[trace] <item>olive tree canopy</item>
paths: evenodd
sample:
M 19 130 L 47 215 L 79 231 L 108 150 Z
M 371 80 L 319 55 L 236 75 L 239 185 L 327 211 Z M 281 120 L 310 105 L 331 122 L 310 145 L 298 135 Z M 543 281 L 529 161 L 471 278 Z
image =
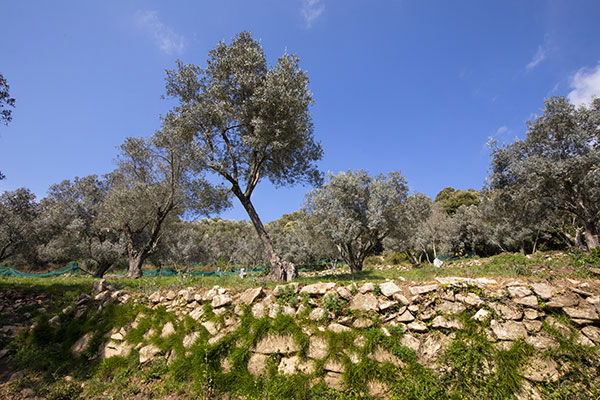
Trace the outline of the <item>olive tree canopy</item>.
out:
M 72 181 L 66 180 L 49 188 L 48 196 L 41 200 L 38 221 L 37 225 L 44 242 L 39 246 L 38 251 L 40 257 L 47 261 L 55 262 L 60 261 L 64 262 L 78 259 L 93 267 L 95 275 L 101 277 L 114 265 L 122 261 L 125 253 L 125 244 L 120 233 L 106 228 L 99 223 L 102 219 L 103 203 L 112 185 L 110 177 L 100 178 L 94 174 L 83 178 L 76 178 Z
M 314 163 L 322 157 L 321 145 L 314 141 L 311 115 L 308 110 L 313 101 L 306 72 L 300 69 L 298 58 L 294 55 L 284 54 L 273 67 L 269 67 L 260 43 L 253 38 L 249 32 L 241 32 L 228 44 L 222 41 L 211 51 L 205 69 L 195 65 L 185 65 L 179 61 L 176 70 L 167 71 L 166 84 L 167 95 L 177 98 L 180 103 L 167 116 L 177 127 L 176 134 L 190 141 L 194 152 L 197 171 L 210 171 L 224 179 L 247 212 L 261 240 L 271 267 L 271 279 L 292 279 L 297 273 L 297 269 L 289 263 L 283 263 L 274 250 L 269 237 L 250 199 L 254 190 L 261 179 L 266 178 L 276 185 L 281 186 L 299 183 L 319 183 L 321 177 Z
M 15 264 L 20 264 L 31 263 L 37 261 L 37 257 L 35 252 L 36 242 L 35 221 L 37 217 L 39 209 L 38 203 L 35 200 L 35 195 L 29 190 L 25 188 L 21 188 L 14 191 L 6 191 L 0 195 L 0 263 L 10 260 Z
M 128 277 L 135 278 L 142 276 L 141 268 L 145 259 L 158 250 L 158 245 L 165 225 L 176 221 L 176 217 L 184 214 L 205 215 L 218 212 L 229 205 L 227 192 L 223 189 L 214 186 L 205 180 L 203 176 L 191 173 L 189 144 L 172 134 L 172 127 L 166 120 L 161 130 L 148 139 L 140 138 L 128 138 L 121 147 L 122 153 L 119 159 L 119 168 L 112 175 L 113 185 L 103 204 L 102 218 L 100 223 L 104 228 L 120 232 L 125 236 L 127 253 L 129 260 Z
M 577 108 L 562 97 L 553 97 L 545 101 L 544 113 L 528 123 L 527 137 L 523 140 L 516 140 L 513 144 L 493 147 L 489 185 L 492 190 L 507 191 L 518 204 L 525 208 L 533 202 L 544 204 L 560 212 L 570 214 L 583 229 L 587 246 L 591 249 L 599 246 L 598 225 L 600 218 L 600 99 L 595 99 L 590 105 Z
M 311 191 L 307 195 L 304 211 L 314 218 L 315 230 L 324 234 L 335 244 L 341 257 L 347 262 L 353 273 L 362 270 L 363 261 L 376 247 L 381 245 L 382 240 L 392 233 L 402 219 L 402 205 L 406 201 L 408 189 L 406 182 L 399 172 L 392 172 L 387 175 L 369 176 L 367 171 L 363 170 L 342 172 L 337 175 L 328 174 L 328 183 L 321 188 Z

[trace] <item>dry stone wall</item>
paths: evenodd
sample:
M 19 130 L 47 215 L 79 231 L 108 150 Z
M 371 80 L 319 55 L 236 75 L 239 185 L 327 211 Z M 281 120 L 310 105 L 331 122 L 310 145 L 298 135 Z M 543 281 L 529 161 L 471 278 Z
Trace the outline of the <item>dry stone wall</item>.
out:
M 246 369 L 255 376 L 266 376 L 268 361 L 276 356 L 278 374 L 312 374 L 315 382 L 322 380 L 333 389 L 344 390 L 347 386 L 344 375 L 348 366 L 359 363 L 365 355 L 386 368 L 395 368 L 401 374 L 406 362 L 384 346 L 372 345 L 365 351 L 365 331 L 376 329 L 415 353 L 418 363 L 435 371 L 442 372 L 449 367 L 439 361 L 459 332 L 473 321 L 497 349 L 508 349 L 517 341 L 526 343 L 535 350 L 520 373 L 524 380 L 518 398 L 541 398 L 535 384 L 558 382 L 569 372 L 570 366 L 549 356 L 549 350 L 558 349 L 560 336 L 591 349 L 600 344 L 600 288 L 595 281 L 556 280 L 552 282 L 481 278 L 447 277 L 430 282 L 417 283 L 398 280 L 356 285 L 327 282 L 304 285 L 293 283 L 278 286 L 273 289 L 251 288 L 243 291 L 217 287 L 207 289 L 191 287 L 179 290 L 162 289 L 146 297 L 106 287 L 105 281 L 98 281 L 93 299 L 104 307 L 111 302 L 138 302 L 155 309 L 161 306 L 181 320 L 187 316 L 199 322 L 201 329 L 187 333 L 182 340 L 183 348 L 189 349 L 203 339 L 209 345 L 216 344 L 240 328 L 242 314 L 249 313 L 256 319 L 274 319 L 281 315 L 294 317 L 302 333 L 281 332 L 266 334 L 252 343 L 237 343 L 250 346 Z M 158 357 L 164 357 L 171 362 L 176 356 L 175 352 L 162 350 L 149 340 L 153 337 L 167 338 L 177 332 L 172 322 L 144 334 L 145 340 L 135 346 L 125 340 L 129 330 L 136 328 L 144 315 L 140 315 L 132 324 L 114 330 L 101 348 L 100 357 L 126 356 L 135 348 L 139 353 L 139 362 L 143 364 Z M 374 397 L 387 397 L 390 384 L 373 379 L 367 382 L 367 390 Z M 345 334 L 352 335 L 353 345 L 335 354 L 332 336 Z M 72 347 L 75 356 L 83 351 L 92 337 L 86 334 Z M 231 360 L 225 355 L 220 362 L 224 374 L 234 368 Z M 88 303 L 86 299 L 75 304 L 76 312 L 83 311 Z

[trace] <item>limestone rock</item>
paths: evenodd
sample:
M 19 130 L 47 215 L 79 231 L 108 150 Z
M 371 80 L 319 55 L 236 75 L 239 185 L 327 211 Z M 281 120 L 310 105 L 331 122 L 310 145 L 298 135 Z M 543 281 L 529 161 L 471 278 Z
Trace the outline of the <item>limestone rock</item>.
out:
M 520 320 L 523 316 L 523 312 L 515 307 L 513 306 L 511 307 L 501 303 L 489 303 L 490 308 L 491 308 L 500 316 L 505 319 L 510 320 Z
M 353 327 L 360 329 L 368 328 L 374 325 L 374 321 L 368 318 L 360 317 L 353 322 Z
M 265 306 L 262 302 L 260 302 L 253 305 L 251 311 L 253 317 L 258 319 L 262 318 L 267 315 L 267 310 Z
M 328 327 L 327 329 L 336 333 L 346 332 L 350 332 L 351 330 L 351 328 L 345 326 L 338 323 L 331 323 Z
M 293 337 L 289 335 L 270 335 L 263 338 L 258 342 L 253 350 L 254 352 L 264 354 L 272 354 L 276 353 L 283 354 L 289 354 L 297 352 L 300 350 L 299 346 L 295 342 Z
M 397 321 L 400 322 L 409 322 L 414 321 L 415 318 L 414 317 L 407 309 L 406 311 L 399 316 L 398 315 Z
M 328 352 L 328 344 L 327 339 L 321 336 L 314 336 L 316 335 L 310 337 L 309 341 L 309 345 L 306 356 L 313 359 L 323 359 L 327 356 Z
M 524 310 L 525 318 L 529 320 L 535 320 L 539 318 L 540 316 L 540 312 L 537 311 L 537 310 L 529 308 L 528 308 Z
M 582 346 L 591 347 L 595 346 L 594 342 L 593 342 L 588 338 L 584 335 L 577 335 L 575 338 L 575 343 L 576 343 Z
M 264 354 L 256 353 L 252 353 L 248 361 L 247 368 L 249 373 L 255 376 L 263 376 L 266 369 L 268 356 Z
M 423 333 L 428 331 L 428 330 L 427 326 L 423 323 L 418 321 L 416 321 L 408 324 L 407 327 L 408 330 L 413 331 L 419 333 Z
M 466 310 L 466 307 L 462 304 L 458 302 L 445 301 L 443 302 L 437 306 L 436 310 L 441 313 L 444 314 L 459 314 Z
M 467 305 L 477 307 L 482 306 L 483 302 L 479 296 L 474 293 L 469 292 L 465 294 L 459 293 L 455 295 L 456 301 L 460 301 Z
M 401 303 L 406 306 L 410 304 L 410 302 L 405 296 L 400 293 L 396 293 L 393 295 L 393 299 Z
M 161 333 L 161 337 L 165 338 L 175 333 L 175 329 L 173 323 L 171 322 L 167 322 L 163 327 Z
M 483 288 L 489 285 L 494 285 L 497 283 L 495 280 L 487 278 L 477 278 L 477 279 L 462 277 L 438 277 L 434 279 L 442 285 L 454 287 L 467 287 L 471 285 L 476 286 Z
M 300 293 L 306 293 L 311 296 L 316 296 L 323 295 L 332 289 L 336 287 L 336 283 L 332 282 L 320 282 L 322 283 L 317 283 L 304 286 L 300 291 Z
M 557 369 L 557 365 L 555 361 L 551 359 L 544 359 L 539 357 L 535 357 L 531 359 L 523 369 L 523 376 L 526 378 L 536 382 L 555 382 L 559 380 L 559 373 Z
M 327 315 L 327 311 L 322 308 L 319 307 L 311 311 L 309 315 L 309 319 L 315 321 L 321 320 L 325 318 Z
M 532 295 L 528 296 L 527 296 L 514 299 L 514 302 L 521 305 L 532 308 L 537 308 L 538 306 L 538 300 L 536 296 Z
M 554 287 L 548 284 L 544 283 L 532 283 L 531 286 L 536 294 L 543 300 L 547 300 L 551 299 L 558 290 Z
M 402 336 L 400 340 L 400 344 L 413 350 L 417 353 L 419 351 L 420 343 L 419 339 L 418 339 L 412 335 L 407 333 Z
M 455 319 L 449 319 L 443 316 L 436 316 L 433 320 L 431 325 L 433 328 L 456 329 L 462 329 L 464 328 L 464 324 L 460 321 Z
M 116 332 L 112 334 L 111 333 L 110 339 L 113 340 L 121 341 L 124 340 L 124 335 L 120 332 Z
M 419 295 L 428 293 L 436 290 L 438 286 L 437 284 L 430 284 L 432 285 L 417 286 L 409 287 L 409 290 L 412 295 Z
M 404 363 L 395 355 L 379 346 L 378 345 L 373 353 L 373 359 L 380 363 L 390 363 L 397 367 L 401 367 Z
M 352 294 L 350 290 L 349 290 L 345 287 L 337 287 L 336 290 L 337 294 L 342 298 L 346 300 L 348 300 L 352 298 Z
M 126 357 L 132 349 L 132 345 L 126 343 L 120 342 L 110 341 L 104 345 L 100 350 L 100 358 L 107 358 L 115 356 Z
M 354 296 L 350 303 L 349 308 L 352 310 L 357 310 L 365 312 L 372 311 L 377 311 L 378 307 L 378 302 L 376 297 L 369 293 L 367 294 L 358 294 Z
M 378 308 L 380 311 L 384 311 L 389 309 L 397 304 L 395 301 L 381 300 L 380 301 L 379 299 Z
M 175 291 L 171 290 L 170 290 L 165 294 L 165 298 L 170 301 L 174 299 L 175 299 L 176 295 L 177 295 Z
M 599 319 L 598 314 L 594 308 L 590 307 L 564 307 L 563 310 L 570 318 L 575 319 L 586 319 L 592 321 L 598 321 Z
M 526 329 L 529 333 L 533 333 L 538 332 L 540 331 L 543 325 L 544 324 L 540 321 L 536 320 L 524 320 L 523 323 Z
M 161 350 L 157 347 L 151 344 L 141 348 L 139 351 L 139 360 L 140 364 L 142 364 L 154 358 Z
M 219 330 L 216 325 L 215 322 L 211 321 L 206 321 L 201 324 L 206 330 L 207 330 L 210 335 L 214 335 L 218 333 Z
M 583 328 L 582 328 L 581 332 L 590 339 L 597 343 L 600 343 L 600 328 L 593 326 L 587 326 Z
M 527 332 L 523 324 L 519 322 L 513 321 L 509 321 L 502 323 L 495 320 L 491 320 L 490 326 L 492 330 L 498 339 L 503 340 L 516 340 L 522 337 L 527 337 Z
M 244 304 L 251 305 L 263 292 L 263 291 L 261 287 L 256 287 L 258 288 L 250 288 L 243 292 L 239 298 L 239 302 L 243 303 Z
M 424 366 L 431 367 L 435 362 L 443 353 L 444 350 L 449 344 L 453 336 L 437 335 L 430 334 L 421 344 L 418 354 L 418 359 Z
M 380 289 L 382 294 L 388 298 L 392 298 L 394 294 L 398 293 L 401 291 L 400 287 L 395 284 L 394 282 L 388 281 L 381 284 L 380 285 Z
M 278 366 L 278 371 L 280 374 L 289 375 L 295 374 L 296 372 L 297 367 L 300 362 L 300 358 L 297 356 L 294 356 L 286 358 L 282 358 Z
M 192 332 L 188 334 L 183 338 L 183 343 L 182 341 L 183 347 L 187 349 L 191 347 L 196 341 L 200 336 L 200 333 L 196 331 L 197 332 Z
M 342 373 L 346 370 L 345 369 L 342 363 L 341 363 L 337 360 L 329 358 L 323 366 L 323 368 L 327 371 Z
M 333 372 L 327 372 L 327 373 L 324 378 L 325 383 L 332 389 L 340 391 L 344 389 L 342 374 Z
M 358 288 L 358 292 L 362 294 L 367 294 L 365 293 L 373 292 L 375 288 L 375 285 L 371 282 L 367 282 L 360 287 Z
M 73 344 L 70 350 L 72 355 L 75 357 L 77 357 L 83 353 L 86 349 L 90 343 L 93 336 L 93 332 L 88 332 L 84 335 Z
M 474 320 L 481 322 L 487 319 L 490 314 L 487 310 L 482 308 L 477 311 L 473 317 Z
M 211 306 L 214 308 L 222 307 L 228 305 L 232 303 L 232 299 L 229 295 L 223 294 L 219 295 L 217 295 L 212 299 Z
M 549 349 L 555 349 L 559 347 L 559 343 L 553 338 L 549 336 L 543 335 L 537 335 L 533 336 L 526 337 L 526 342 L 535 348 L 536 350 L 541 351 Z
M 519 298 L 528 296 L 533 295 L 531 291 L 528 287 L 524 286 L 508 286 L 508 291 L 511 297 L 515 298 Z
M 558 309 L 568 307 L 576 307 L 579 303 L 579 297 L 574 294 L 566 294 L 564 295 L 554 296 L 546 303 L 546 307 L 550 309 Z
M 198 307 L 193 310 L 193 311 L 189 313 L 189 316 L 195 320 L 199 320 L 202 316 L 204 313 L 202 307 Z

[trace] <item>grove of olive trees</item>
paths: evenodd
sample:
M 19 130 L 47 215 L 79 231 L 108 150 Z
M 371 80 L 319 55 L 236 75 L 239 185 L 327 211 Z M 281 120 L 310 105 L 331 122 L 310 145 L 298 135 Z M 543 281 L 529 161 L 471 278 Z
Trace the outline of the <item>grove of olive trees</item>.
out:
M 576 107 L 560 96 L 547 99 L 543 113 L 527 123 L 527 138 L 507 144 L 492 143 L 490 175 L 483 190 L 443 188 L 433 200 L 422 193 L 411 193 L 408 184 L 399 172 L 372 176 L 365 169 L 328 174 L 325 184 L 316 163 L 324 153 L 315 138 L 309 106 L 313 103 L 306 72 L 301 69 L 297 56 L 285 54 L 269 67 L 261 45 L 247 32 L 240 33 L 229 43 L 221 42 L 211 51 L 205 68 L 179 62 L 176 70 L 167 71 L 166 90 L 178 103 L 163 119 L 161 129 L 147 138 L 127 138 L 121 147 L 116 170 L 104 176 L 93 175 L 67 180 L 50 187 L 46 197 L 38 200 L 26 187 L 0 195 L 0 265 L 41 268 L 77 260 L 98 277 L 117 267 L 126 268 L 128 278 L 141 277 L 143 264 L 191 266 L 199 264 L 219 267 L 237 263 L 252 268 L 268 262 L 271 280 L 294 279 L 299 267 L 321 259 L 343 259 L 354 273 L 362 270 L 366 257 L 392 251 L 403 254 L 415 266 L 447 253 L 489 255 L 501 252 L 534 252 L 540 249 L 577 249 L 588 251 L 599 247 L 600 199 L 600 98 L 585 106 Z M 306 183 L 318 186 L 307 194 L 303 208 L 264 225 L 250 199 L 260 180 L 268 180 L 278 186 Z M 231 205 L 232 196 L 241 202 L 251 222 L 202 218 L 218 214 Z M 10 110 L 3 105 L 13 106 L 5 79 L 0 75 L 2 122 L 10 121 Z M 220 177 L 223 185 L 213 185 L 206 174 Z

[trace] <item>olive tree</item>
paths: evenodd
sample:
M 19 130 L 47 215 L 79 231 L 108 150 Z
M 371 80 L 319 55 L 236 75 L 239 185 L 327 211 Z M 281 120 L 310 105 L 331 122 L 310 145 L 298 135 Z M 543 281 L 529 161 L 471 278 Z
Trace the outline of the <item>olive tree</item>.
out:
M 176 221 L 176 216 L 185 215 L 206 215 L 220 211 L 229 204 L 227 193 L 221 188 L 215 187 L 198 174 L 192 174 L 188 144 L 172 133 L 172 127 L 165 121 L 163 129 L 148 139 L 140 138 L 128 138 L 121 147 L 122 153 L 119 159 L 119 167 L 113 174 L 114 185 L 104 200 L 101 224 L 104 228 L 120 232 L 125 236 L 128 261 L 128 278 L 139 278 L 142 274 L 142 267 L 144 260 L 158 249 L 164 225 Z
M 429 197 L 421 193 L 414 193 L 408 197 L 402 208 L 401 222 L 395 228 L 392 233 L 384 242 L 386 249 L 405 253 L 413 264 L 420 264 L 424 255 L 430 262 L 429 253 L 436 257 L 438 253 L 448 250 L 451 233 L 451 219 L 444 208 L 438 203 L 432 202 Z
M 402 205 L 406 201 L 408 189 L 406 182 L 399 172 L 392 172 L 387 175 L 369 176 L 368 172 L 364 170 L 341 172 L 336 175 L 328 174 L 327 184 L 308 193 L 305 202 L 304 211 L 312 217 L 315 224 L 315 229 L 325 235 L 336 247 L 342 259 L 346 261 L 353 273 L 362 270 L 364 260 L 395 229 L 402 219 Z
M 493 145 L 489 185 L 492 190 L 506 191 L 523 207 L 527 207 L 532 202 L 540 202 L 557 211 L 571 215 L 582 229 L 588 249 L 599 247 L 598 228 L 600 217 L 600 99 L 594 99 L 590 105 L 577 108 L 562 97 L 553 97 L 545 101 L 545 108 L 542 115 L 527 123 L 528 130 L 526 138 L 507 145 Z
M 35 199 L 35 195 L 29 190 L 25 188 L 21 188 L 14 191 L 7 191 L 0 195 L 0 263 L 9 260 L 15 264 L 20 264 L 29 263 L 37 261 L 37 256 L 35 250 L 37 243 L 35 223 L 38 214 L 39 206 Z
M 261 241 L 271 267 L 270 276 L 274 280 L 286 279 L 291 280 L 296 276 L 297 270 L 294 265 L 282 261 L 275 251 L 268 234 L 251 201 L 251 196 L 261 179 L 267 179 L 277 186 L 292 185 L 298 183 L 319 183 L 321 177 L 314 163 L 322 157 L 321 145 L 314 141 L 312 119 L 308 110 L 313 101 L 306 72 L 300 69 L 298 58 L 294 55 L 285 54 L 277 60 L 276 65 L 269 67 L 261 45 L 247 31 L 237 35 L 230 44 L 221 41 L 211 52 L 205 69 L 195 65 L 185 65 L 179 61 L 176 70 L 167 71 L 167 94 L 180 102 L 167 116 L 178 128 L 174 133 L 190 142 L 194 153 L 197 171 L 208 171 L 222 178 L 247 212 Z
M 102 217 L 103 203 L 112 185 L 110 177 L 101 178 L 95 175 L 91 175 L 83 178 L 76 178 L 72 181 L 66 180 L 49 188 L 48 196 L 41 200 L 39 216 L 37 223 L 43 242 L 38 249 L 39 256 L 46 261 L 63 262 L 79 259 L 93 268 L 94 275 L 101 277 L 113 266 L 121 262 L 125 253 L 125 247 L 122 235 L 115 231 L 105 228 L 99 223 Z
M 4 123 L 6 126 L 12 119 L 12 111 L 9 107 L 14 108 L 15 104 L 15 99 L 10 96 L 8 82 L 0 72 L 0 123 Z M 0 171 L 0 181 L 6 177 Z

